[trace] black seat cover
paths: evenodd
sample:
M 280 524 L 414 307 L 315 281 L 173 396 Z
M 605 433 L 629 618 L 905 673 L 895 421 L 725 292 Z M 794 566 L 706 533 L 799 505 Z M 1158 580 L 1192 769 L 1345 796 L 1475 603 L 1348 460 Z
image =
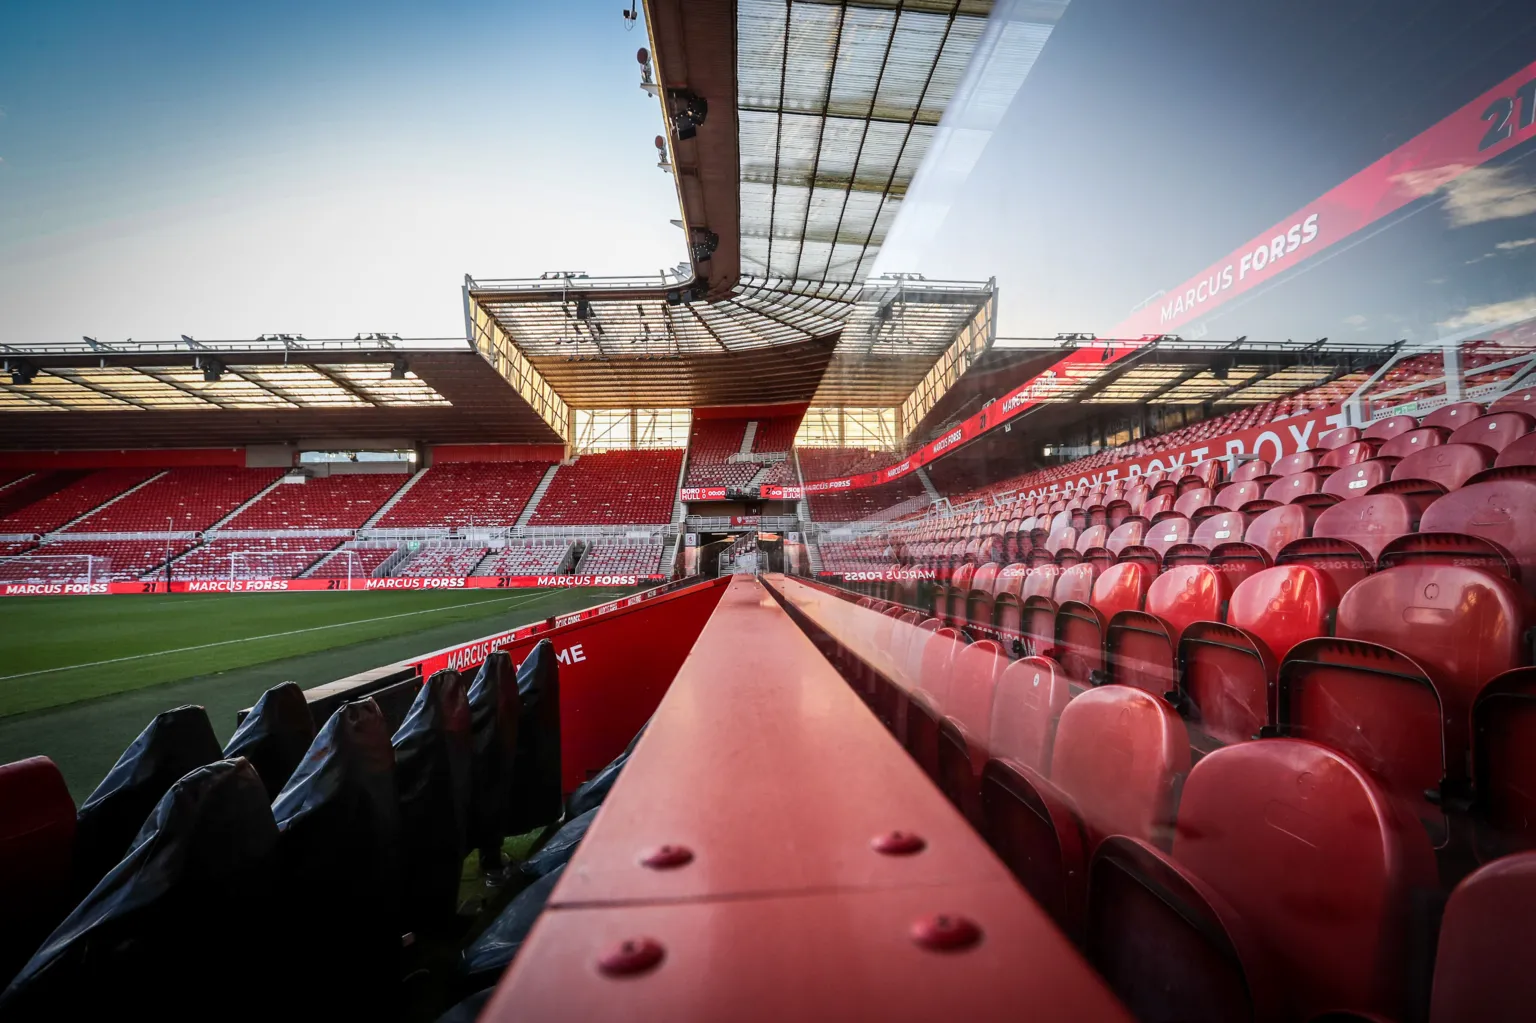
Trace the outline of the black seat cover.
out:
M 266 786 L 270 799 L 275 799 L 304 756 L 315 736 L 314 722 L 302 690 L 294 682 L 285 682 L 267 690 L 253 707 L 226 746 L 224 752 L 226 758 L 242 756 L 251 762 Z
M 517 682 L 521 700 L 521 711 L 509 833 L 520 834 L 559 820 L 563 812 L 558 666 L 553 645 L 547 638 L 537 644 L 518 668 Z
M 526 878 L 537 879 L 563 867 L 570 859 L 584 838 L 599 810 L 595 808 L 579 816 L 566 821 L 553 836 L 532 855 L 519 866 L 519 870 Z
M 512 961 L 544 908 L 564 869 L 563 864 L 537 880 L 517 895 L 464 953 L 461 962 L 461 972 L 467 983 L 476 986 L 493 983 Z
M 75 884 L 79 898 L 91 890 L 122 858 L 149 815 L 173 784 L 195 769 L 221 759 L 223 754 L 203 706 L 184 706 L 158 714 L 125 751 L 78 811 L 75 852 Z
M 277 973 L 285 952 L 278 939 L 275 889 L 278 834 L 261 780 L 247 760 L 233 759 L 198 767 L 168 788 L 132 842 L 132 848 L 52 934 L 0 998 L 0 1018 L 11 1020 L 118 1019 L 255 1019 L 276 1008 L 271 985 L 251 982 Z
M 499 848 L 509 828 L 521 702 L 514 668 L 509 652 L 493 651 L 481 666 L 468 692 L 473 748 L 473 791 L 471 803 L 470 845 L 480 849 Z
M 316 1017 L 331 1012 L 361 1016 L 390 1007 L 392 990 L 398 978 L 402 874 L 401 821 L 395 787 L 394 756 L 384 715 L 370 698 L 341 705 L 328 720 L 272 807 L 279 831 L 285 908 L 291 929 L 288 953 L 293 963 L 303 963 L 313 989 L 311 999 Z
M 573 792 L 567 804 L 567 816 L 574 818 L 582 815 L 602 804 L 650 723 L 646 723 L 632 739 L 623 752 L 598 773 L 580 786 Z
M 407 716 L 393 738 L 396 784 L 404 839 L 406 923 L 412 929 L 451 917 L 456 909 L 458 887 L 467 841 L 472 751 L 469 707 L 460 673 L 449 669 L 435 672 L 421 688 Z

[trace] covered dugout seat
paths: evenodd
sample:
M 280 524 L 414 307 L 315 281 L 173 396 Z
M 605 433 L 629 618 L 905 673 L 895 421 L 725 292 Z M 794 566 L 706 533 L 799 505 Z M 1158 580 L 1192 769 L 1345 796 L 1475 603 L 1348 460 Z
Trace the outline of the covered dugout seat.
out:
M 159 713 L 127 749 L 79 808 L 74 861 L 77 893 L 84 895 L 123 857 L 150 813 L 173 784 L 193 770 L 221 759 L 222 753 L 204 707 L 190 705 Z
M 285 911 L 289 924 L 286 954 L 295 962 L 325 962 L 328 984 L 311 984 L 308 1003 L 317 1017 L 385 1011 L 391 1004 L 391 988 L 398 975 L 404 859 L 393 750 L 385 717 L 371 698 L 342 704 L 324 725 L 297 770 L 271 807 L 279 829 Z
M 276 797 L 306 753 L 315 735 L 314 721 L 302 689 L 294 682 L 284 682 L 265 691 L 240 724 L 223 751 L 226 759 L 245 757 L 260 775 L 271 799 Z
M 450 668 L 435 672 L 422 686 L 405 719 L 392 738 L 405 860 L 405 908 L 407 927 L 416 929 L 449 919 L 455 913 L 462 864 L 466 851 L 472 788 L 472 749 L 470 713 L 461 675 Z
M 511 810 L 508 833 L 519 834 L 558 820 L 562 812 L 560 702 L 558 664 L 551 640 L 543 639 L 538 642 L 518 667 L 517 680 L 521 708 Z
M 503 649 L 490 652 L 476 674 L 467 694 L 470 718 L 472 777 L 468 838 L 471 847 L 482 850 L 482 858 L 493 861 L 482 866 L 494 866 L 508 826 L 521 704 L 517 688 L 515 670 L 510 654 Z
M 288 986 L 278 981 L 289 955 L 280 935 L 276 853 L 279 839 L 263 782 L 248 761 L 236 758 L 198 767 L 170 786 L 132 841 L 132 851 L 101 880 L 29 961 L 0 998 L 0 1019 L 28 1020 L 281 1018 Z

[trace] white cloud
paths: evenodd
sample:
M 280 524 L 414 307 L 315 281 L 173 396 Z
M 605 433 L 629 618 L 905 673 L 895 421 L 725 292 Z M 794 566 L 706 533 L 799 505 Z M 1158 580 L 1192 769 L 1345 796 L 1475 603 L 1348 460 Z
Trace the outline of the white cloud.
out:
M 1345 318 L 1343 322 L 1351 326 L 1359 328 L 1365 326 L 1368 321 L 1367 317 L 1361 314 L 1355 314 Z
M 1497 243 L 1495 248 L 1499 250 L 1510 251 L 1536 245 L 1536 237 L 1528 238 Z
M 1507 324 L 1536 318 L 1536 293 L 1520 299 L 1471 307 L 1451 318 L 1440 322 L 1439 326 L 1451 330 Z
M 1483 167 L 1471 169 L 1447 185 L 1446 207 L 1452 226 L 1460 227 L 1502 219 L 1512 219 L 1536 214 L 1536 188 L 1521 178 L 1513 167 Z

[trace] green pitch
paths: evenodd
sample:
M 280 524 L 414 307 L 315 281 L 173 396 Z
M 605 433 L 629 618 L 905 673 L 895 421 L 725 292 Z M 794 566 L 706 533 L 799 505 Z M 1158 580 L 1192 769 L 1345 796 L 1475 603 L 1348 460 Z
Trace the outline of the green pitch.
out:
M 148 721 L 159 711 L 190 703 L 205 705 L 222 742 L 234 731 L 235 714 L 273 684 L 290 679 L 307 688 L 384 664 L 604 601 L 623 590 L 496 590 L 7 598 L 0 602 L 0 763 L 42 753 L 58 762 L 77 800 L 84 797 Z

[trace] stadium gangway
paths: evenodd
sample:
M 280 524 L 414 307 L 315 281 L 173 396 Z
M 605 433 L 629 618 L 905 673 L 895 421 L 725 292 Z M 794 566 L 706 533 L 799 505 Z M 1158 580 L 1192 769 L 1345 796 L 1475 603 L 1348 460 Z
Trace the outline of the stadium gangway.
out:
M 553 1019 L 700 1020 L 920 1019 L 982 1021 L 1014 1019 L 1040 1005 L 1053 1020 L 1118 1022 L 1130 1019 L 1103 983 L 911 758 L 907 756 L 756 577 L 734 578 L 661 702 L 606 803 L 555 887 L 544 911 L 480 1019 L 495 1023 Z

